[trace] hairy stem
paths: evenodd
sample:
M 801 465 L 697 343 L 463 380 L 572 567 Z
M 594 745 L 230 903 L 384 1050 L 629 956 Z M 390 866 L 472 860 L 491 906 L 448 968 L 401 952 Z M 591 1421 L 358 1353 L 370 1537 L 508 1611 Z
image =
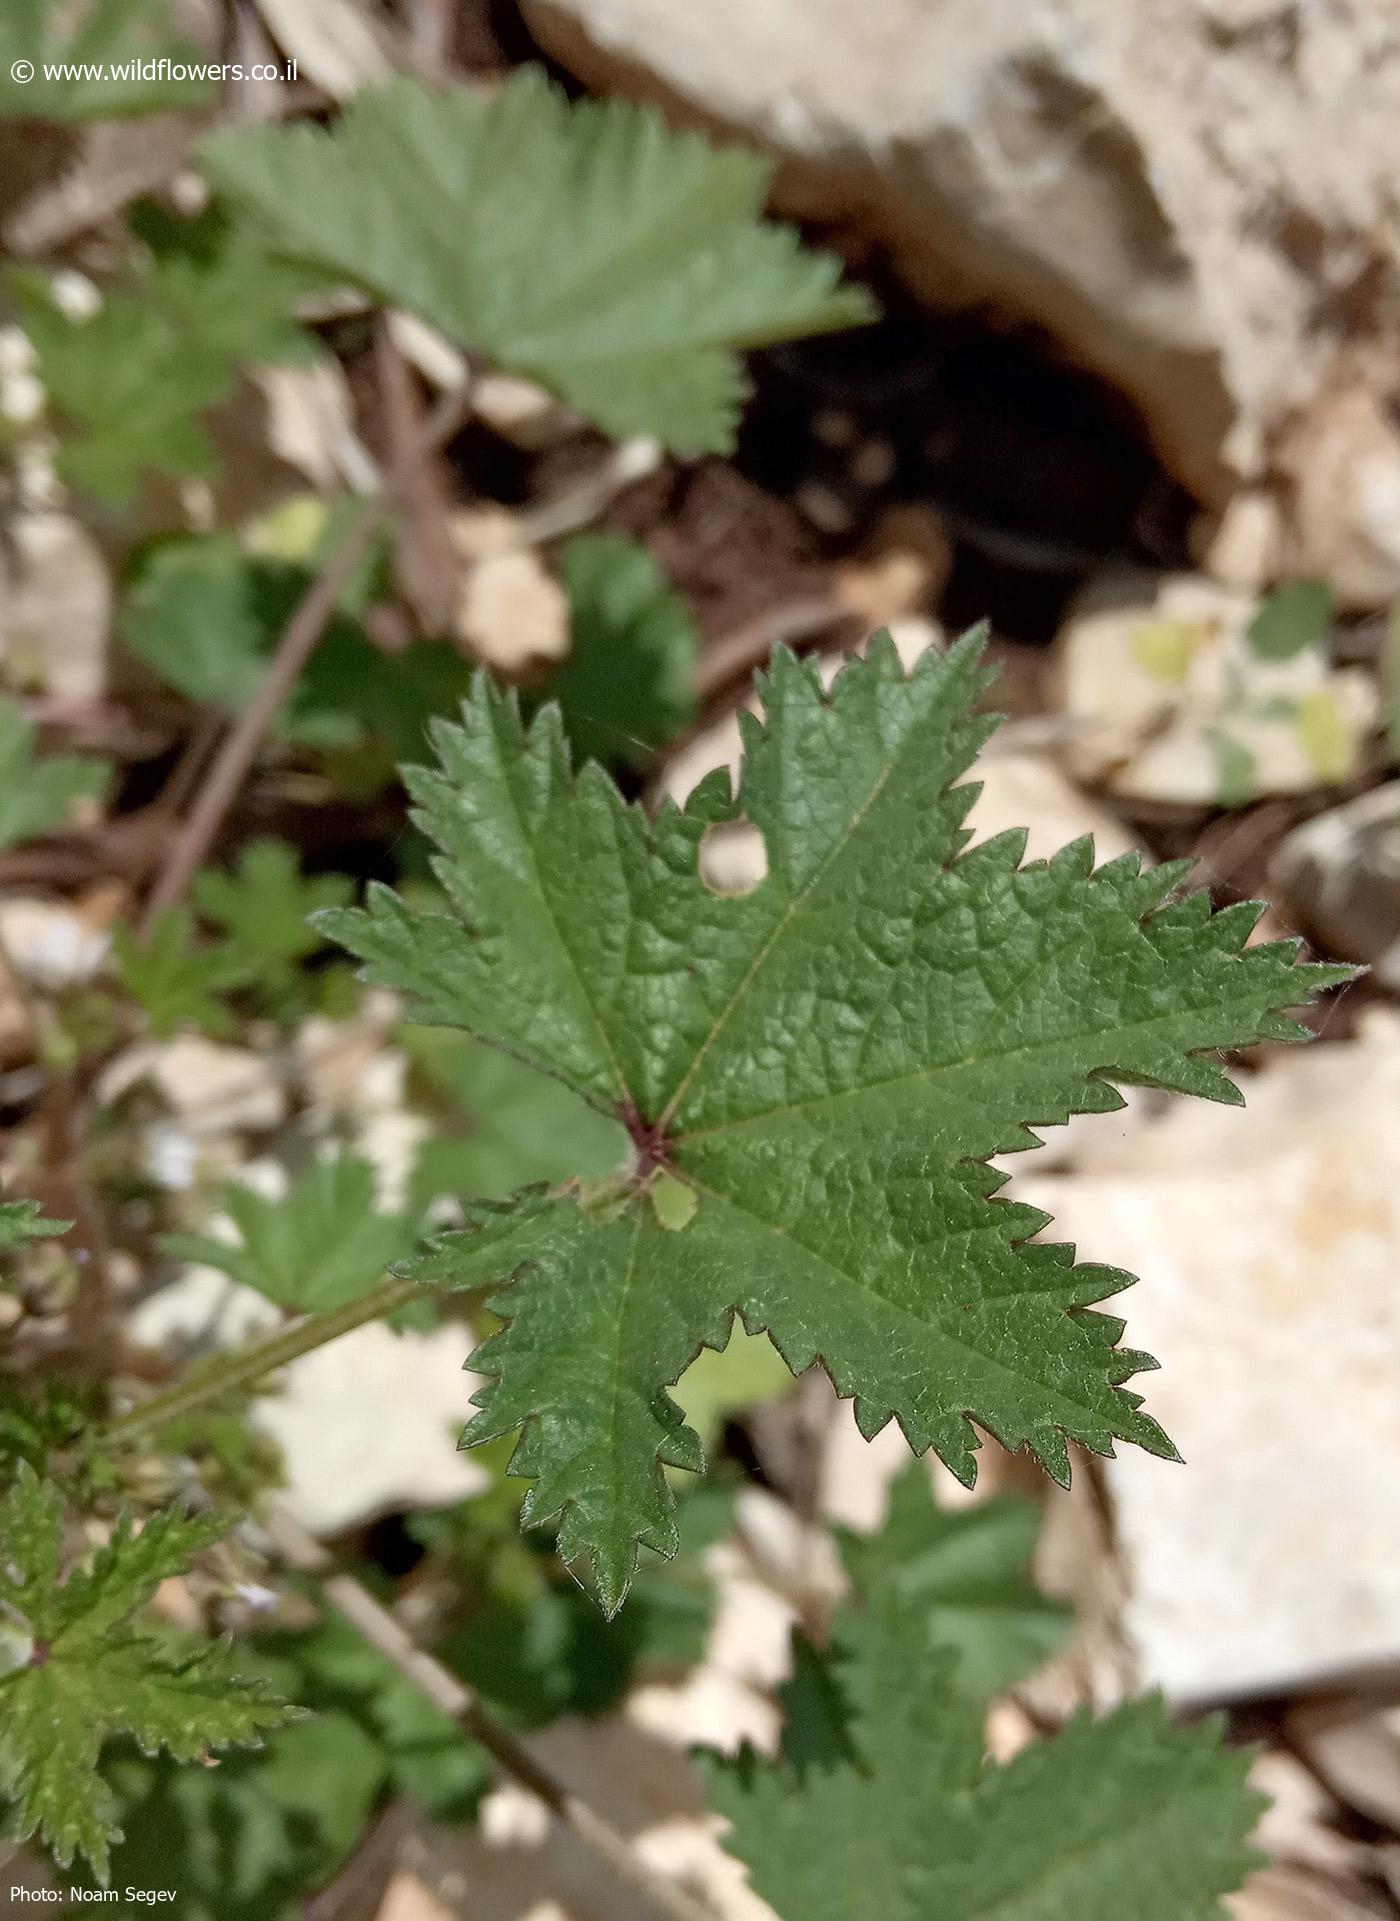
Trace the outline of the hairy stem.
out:
M 136 1404 L 94 1437 L 105 1444 L 126 1444 L 235 1391 L 250 1387 L 266 1375 L 359 1326 L 392 1313 L 400 1307 L 435 1290 L 413 1281 L 390 1276 L 369 1292 L 340 1307 L 313 1315 L 188 1369 L 172 1386 Z
M 422 463 L 453 434 L 465 418 L 470 404 L 469 386 L 445 394 L 429 416 L 421 434 L 407 448 L 377 492 L 365 498 L 354 519 L 290 617 L 257 691 L 226 737 L 187 818 L 173 837 L 168 857 L 148 900 L 141 928 L 147 933 L 158 914 L 181 899 L 192 877 L 205 860 L 227 812 L 236 797 L 270 725 L 309 661 L 335 612 L 341 596 L 393 509 L 411 488 Z
M 362 1637 L 418 1688 L 425 1697 L 489 1752 L 499 1767 L 536 1796 L 563 1826 L 612 1869 L 619 1880 L 669 1921 L 715 1921 L 711 1911 L 667 1875 L 651 1867 L 620 1831 L 563 1783 L 513 1733 L 490 1714 L 466 1685 L 427 1651 L 419 1647 L 395 1616 L 352 1576 L 335 1570 L 330 1553 L 283 1507 L 275 1504 L 264 1518 L 267 1531 L 289 1566 L 316 1577 L 325 1598 Z

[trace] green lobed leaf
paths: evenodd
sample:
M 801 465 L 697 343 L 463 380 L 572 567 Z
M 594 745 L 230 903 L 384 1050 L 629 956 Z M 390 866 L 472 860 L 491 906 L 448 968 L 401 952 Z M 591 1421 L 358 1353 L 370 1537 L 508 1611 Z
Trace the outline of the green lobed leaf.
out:
M 752 1886 L 780 1915 L 813 1921 L 1049 1921 L 1049 1916 L 1101 1921 L 1225 1921 L 1220 1899 L 1263 1860 L 1246 1845 L 1264 1801 L 1244 1785 L 1250 1756 L 1224 1751 L 1218 1723 L 1176 1730 L 1155 1698 L 1130 1705 L 1096 1723 L 1082 1713 L 1055 1739 L 1034 1744 L 1004 1768 L 984 1763 L 980 1703 L 957 1687 L 953 1654 L 938 1650 L 930 1620 L 891 1589 L 866 1608 L 840 1616 L 834 1657 L 804 1650 L 785 1696 L 786 1721 L 781 1758 L 769 1764 L 747 1748 L 734 1760 L 709 1759 L 712 1804 L 733 1826 L 725 1846 L 749 1867 Z
M 249 1187 L 235 1183 L 227 1189 L 223 1202 L 241 1237 L 238 1245 L 204 1236 L 178 1235 L 163 1237 L 162 1248 L 171 1256 L 217 1268 L 282 1306 L 303 1313 L 320 1312 L 352 1301 L 380 1282 L 387 1267 L 407 1254 L 415 1237 L 417 1212 L 398 1213 L 379 1209 L 374 1169 L 368 1161 L 346 1151 L 314 1161 L 279 1200 L 269 1200 Z
M 129 1905 L 115 1904 L 116 1914 L 150 1914 L 141 1892 L 178 1886 L 180 1916 L 195 1921 L 297 1921 L 304 1897 L 327 1883 L 358 1843 L 376 1806 L 388 1795 L 411 1797 L 435 1822 L 471 1819 L 491 1776 L 486 1754 L 345 1622 L 329 1614 L 311 1629 L 259 1634 L 241 1646 L 241 1660 L 268 1690 L 306 1703 L 314 1718 L 272 1730 L 261 1752 L 228 1754 L 216 1769 L 180 1768 L 164 1755 L 149 1757 L 116 1749 L 102 1767 L 115 1795 L 125 1839 L 114 1851 L 110 1877 Z M 79 1885 L 92 1886 L 91 1876 L 77 1874 Z
M 146 114 L 202 104 L 217 96 L 217 82 L 203 74 L 171 72 L 170 67 L 200 64 L 200 52 L 172 30 L 170 0 L 91 0 L 75 7 L 70 0 L 7 0 L 0 18 L 0 119 L 40 119 L 63 122 Z M 49 76 L 45 67 L 65 62 L 87 71 Z M 15 73 L 20 62 L 34 69 L 27 81 Z M 170 62 L 164 72 L 150 62 Z M 131 62 L 139 62 L 144 70 L 130 71 Z
M 118 505 L 130 500 L 144 471 L 211 479 L 217 470 L 217 456 L 200 418 L 234 394 L 239 365 L 257 361 L 306 361 L 317 351 L 312 337 L 294 321 L 294 303 L 309 288 L 308 276 L 267 255 L 248 230 L 216 207 L 192 221 L 145 223 L 156 250 L 107 291 L 96 313 L 72 318 L 54 302 L 46 277 L 31 270 L 10 276 L 48 401 L 63 430 L 58 466 L 72 483 Z
M 571 104 L 534 69 L 524 69 L 489 97 L 471 87 L 432 93 L 405 79 L 357 94 L 328 131 L 307 126 L 220 131 L 203 145 L 205 168 L 219 189 L 259 218 L 271 242 L 289 257 L 352 281 L 387 303 L 412 310 L 464 347 L 553 389 L 611 434 L 652 434 L 677 451 L 729 450 L 744 386 L 737 355 L 748 347 L 868 321 L 874 308 L 864 292 L 841 284 L 835 259 L 803 249 L 793 231 L 759 219 L 771 165 L 757 155 L 665 129 L 654 112 L 614 100 Z
M 1281 1012 L 1350 970 L 1296 965 L 1296 942 L 1245 947 L 1258 905 L 1212 913 L 1203 894 L 1172 898 L 1183 863 L 1144 872 L 1134 855 L 1094 870 L 1090 841 L 1022 868 L 1023 834 L 1004 834 L 967 852 L 963 822 L 976 790 L 954 785 L 995 723 L 971 711 L 986 682 L 976 636 L 905 675 L 887 637 L 824 691 L 813 669 L 780 652 L 763 687 L 767 723 L 745 716 L 745 763 L 737 797 L 722 773 L 651 821 L 591 762 L 573 776 L 554 707 L 523 728 L 515 702 L 481 682 L 458 727 L 434 726 L 440 769 L 405 774 L 453 912 L 415 914 L 383 887 L 362 911 L 328 913 L 318 923 L 365 962 L 365 978 L 408 992 L 420 1021 L 463 1027 L 551 1075 L 629 1127 L 639 1150 L 632 1178 L 480 1213 L 414 1272 L 477 1286 L 491 1271 L 516 1283 L 494 1303 L 505 1322 L 472 1359 L 486 1376 L 469 1442 L 523 1430 L 514 1468 L 533 1479 L 524 1522 L 559 1520 L 562 1553 L 589 1556 L 606 1606 L 621 1603 L 641 1544 L 667 1555 L 676 1542 L 664 1466 L 700 1469 L 700 1449 L 667 1391 L 702 1346 L 723 1347 L 736 1308 L 750 1332 L 766 1329 L 794 1374 L 821 1359 L 869 1437 L 896 1416 L 916 1452 L 933 1448 L 963 1481 L 975 1479 L 978 1425 L 1068 1479 L 1068 1438 L 1105 1453 L 1121 1438 L 1171 1457 L 1172 1446 L 1124 1385 L 1150 1358 L 1118 1346 L 1122 1322 L 1086 1310 L 1130 1284 L 1122 1271 L 1074 1263 L 1072 1249 L 1033 1241 L 1047 1217 L 1003 1199 L 989 1158 L 1036 1145 L 1032 1128 L 1121 1107 L 1116 1081 L 1239 1101 L 1209 1050 L 1304 1037 Z M 764 834 L 769 872 L 750 894 L 719 898 L 697 878 L 697 851 L 710 823 L 743 815 Z M 660 1223 L 646 1190 L 660 1164 L 698 1195 L 698 1211 L 680 1232 Z
M 0 698 L 0 851 L 64 823 L 76 801 L 100 799 L 108 782 L 108 768 L 95 760 L 63 756 L 36 758 L 33 752 L 35 728 L 16 703 Z
M 960 1692 L 981 1703 L 1035 1670 L 1062 1647 L 1072 1626 L 1069 1608 L 1040 1594 L 1029 1573 L 1040 1516 L 1033 1501 L 1002 1496 L 959 1511 L 944 1511 L 935 1501 L 927 1472 L 914 1462 L 891 1485 L 888 1513 L 880 1529 L 872 1535 L 837 1529 L 841 1558 L 855 1591 L 870 1602 L 887 1593 L 927 1622 L 932 1642 L 957 1656 L 951 1678 Z
M 315 952 L 323 943 L 308 919 L 317 910 L 346 903 L 353 888 L 348 878 L 335 873 L 303 878 L 295 850 L 283 840 L 261 840 L 246 847 L 232 873 L 209 868 L 197 875 L 190 892 L 201 915 L 219 927 L 237 954 L 259 964 L 294 963 Z
M 218 1037 L 232 1032 L 232 1015 L 217 997 L 246 981 L 250 969 L 247 959 L 228 949 L 204 949 L 195 943 L 193 913 L 182 904 L 162 910 L 143 939 L 125 924 L 113 929 L 113 966 L 120 983 L 143 1010 L 150 1032 L 165 1039 L 185 1025 Z
M 206 1643 L 179 1659 L 132 1627 L 131 1617 L 150 1600 L 161 1580 L 186 1572 L 197 1554 L 227 1532 L 228 1519 L 211 1515 L 189 1518 L 172 1510 L 156 1516 L 138 1533 L 124 1520 L 104 1547 L 63 1581 L 63 1497 L 21 1462 L 0 1511 L 0 1600 L 25 1622 L 31 1646 L 23 1663 L 0 1675 L 0 1787 L 11 1804 L 11 1827 L 20 1840 L 37 1832 L 62 1866 L 83 1853 L 99 1880 L 105 1880 L 111 1843 L 119 1837 L 111 1794 L 96 1769 L 103 1744 L 112 1734 L 128 1734 L 147 1753 L 163 1749 L 184 1761 L 228 1745 L 257 1745 L 265 1732 L 297 1713 L 236 1673 L 230 1649 Z
M 381 1656 L 335 1616 L 303 1631 L 258 1634 L 239 1651 L 249 1674 L 271 1691 L 306 1703 L 315 1718 L 273 1730 L 258 1754 L 232 1753 L 213 1770 L 181 1768 L 165 1757 L 115 1750 L 102 1768 L 115 1794 L 124 1840 L 113 1854 L 111 1878 L 129 1902 L 116 1913 L 150 1913 L 142 1891 L 172 1886 L 172 1862 L 178 1863 L 179 1912 L 195 1921 L 293 1921 L 301 1912 L 300 1897 L 325 1884 L 355 1846 L 376 1804 L 386 1792 L 413 1794 L 436 1819 L 453 1819 L 472 1812 L 488 1777 L 485 1756 Z
M 642 766 L 695 716 L 696 702 L 692 681 L 699 643 L 688 608 L 644 546 L 621 535 L 581 535 L 565 544 L 559 566 L 572 611 L 570 655 L 550 683 L 549 696 L 560 704 L 567 733 L 579 760 L 592 756 L 607 765 Z

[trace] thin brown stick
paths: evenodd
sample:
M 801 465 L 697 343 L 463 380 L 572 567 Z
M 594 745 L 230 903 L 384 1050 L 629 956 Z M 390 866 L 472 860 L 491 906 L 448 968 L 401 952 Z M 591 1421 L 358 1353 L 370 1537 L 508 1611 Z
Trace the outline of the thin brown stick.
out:
M 563 1783 L 508 1729 L 496 1720 L 459 1678 L 415 1642 L 395 1616 L 352 1576 L 335 1570 L 331 1555 L 283 1506 L 274 1503 L 263 1518 L 266 1529 L 281 1554 L 294 1569 L 315 1576 L 326 1599 L 359 1634 L 413 1684 L 434 1705 L 488 1751 L 498 1766 L 538 1798 L 556 1819 L 611 1868 L 621 1882 L 670 1921 L 714 1921 L 713 1912 L 665 1874 L 652 1868 L 620 1832 Z
M 176 762 L 158 797 L 158 805 L 173 820 L 177 820 L 196 793 L 208 762 L 219 743 L 222 727 L 218 713 L 207 711 L 200 714 L 180 753 Z
M 775 647 L 807 641 L 837 624 L 849 612 L 831 595 L 805 595 L 766 609 L 719 639 L 703 653 L 695 669 L 694 688 L 701 701 L 707 701 L 734 682 L 746 677 L 765 663 Z
M 377 331 L 375 359 L 383 415 L 386 464 L 392 472 L 404 466 L 408 474 L 403 497 L 404 514 L 396 543 L 395 578 L 401 595 L 422 628 L 431 633 L 444 633 L 450 627 L 462 564 L 449 531 L 450 492 L 443 476 L 428 463 L 412 459 L 423 430 L 424 408 L 412 373 L 386 324 Z
M 421 435 L 378 491 L 364 500 L 357 515 L 292 614 L 257 692 L 224 740 L 198 798 L 174 838 L 167 861 L 151 893 L 142 924 L 145 933 L 158 914 L 181 899 L 193 875 L 204 862 L 221 825 L 254 760 L 265 733 L 308 662 L 336 610 L 341 595 L 421 464 L 457 430 L 471 402 L 465 386 L 444 396 L 432 412 Z

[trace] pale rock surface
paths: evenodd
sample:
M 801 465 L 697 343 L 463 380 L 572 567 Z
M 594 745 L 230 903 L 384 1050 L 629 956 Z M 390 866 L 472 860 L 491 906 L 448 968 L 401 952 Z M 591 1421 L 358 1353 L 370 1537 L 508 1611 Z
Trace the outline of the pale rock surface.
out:
M 201 1140 L 239 1130 L 267 1132 L 279 1125 L 287 1113 L 287 1092 L 275 1068 L 265 1057 L 246 1049 L 224 1045 L 190 1032 L 166 1042 L 139 1042 L 117 1057 L 99 1078 L 99 1100 L 109 1104 L 143 1080 L 150 1080 L 191 1135 Z
M 1287 506 L 1286 539 L 1289 574 L 1325 576 L 1341 604 L 1353 610 L 1381 608 L 1400 591 L 1400 433 L 1396 426 L 1395 387 L 1390 380 L 1368 384 L 1358 378 L 1336 392 L 1329 391 L 1291 425 L 1278 448 L 1278 467 Z
M 954 551 L 952 538 L 936 509 L 925 504 L 905 503 L 882 511 L 857 555 L 838 564 L 833 576 L 833 595 L 842 607 L 874 630 L 938 604 L 952 570 Z
M 1052 1177 L 1017 1171 L 1012 1191 L 1054 1217 L 1046 1237 L 1077 1244 L 1079 1257 L 1125 1267 L 1142 1281 L 1113 1305 L 1127 1320 L 1127 1341 L 1158 1356 L 1163 1370 L 1140 1380 L 1148 1405 L 1185 1456 L 1185 1468 L 1126 1447 L 1104 1470 L 1129 1591 L 1122 1621 L 1146 1682 L 1184 1703 L 1296 1688 L 1393 1663 L 1400 1654 L 1400 1563 L 1393 1552 L 1400 1482 L 1400 1301 L 1395 1288 L 1395 1249 L 1399 1242 L 1400 1016 L 1377 1012 L 1360 1023 L 1357 1040 L 1278 1055 L 1246 1085 L 1246 1111 L 1182 1101 L 1142 1126 L 1083 1135 L 1078 1173 Z
M 1059 701 L 1070 730 L 1063 760 L 1072 774 L 1130 798 L 1205 807 L 1262 794 L 1304 792 L 1344 780 L 1355 770 L 1363 741 L 1378 722 L 1378 695 L 1373 677 L 1362 668 L 1332 668 L 1323 648 L 1308 645 L 1286 660 L 1263 659 L 1252 651 L 1246 636 L 1260 605 L 1257 597 L 1192 574 L 1160 576 L 1113 570 L 1095 581 L 1073 603 L 1055 643 Z M 1230 753 L 1242 767 L 1243 791 L 1233 795 Z
M 327 356 L 308 365 L 268 365 L 251 368 L 249 377 L 265 402 L 267 443 L 272 455 L 327 494 L 347 485 L 355 492 L 370 493 L 381 479 L 375 463 L 356 432 L 348 382 L 339 364 Z
M 20 512 L 8 518 L 0 546 L 0 656 L 12 685 L 37 680 L 49 694 L 76 701 L 97 699 L 106 689 L 112 610 L 112 586 L 109 571 L 97 543 L 74 518 L 58 511 Z
M 393 76 L 394 63 L 386 46 L 387 34 L 381 33 L 369 13 L 349 0 L 257 0 L 258 13 L 280 49 L 298 64 L 299 74 L 340 102 L 365 85 L 383 84 Z
M 457 1921 L 456 1910 L 443 1901 L 414 1873 L 401 1869 L 394 1874 L 387 1887 L 374 1921 Z
M 1288 1713 L 1284 1726 L 1289 1740 L 1319 1778 L 1349 1806 L 1396 1834 L 1400 1832 L 1400 1705 L 1382 1705 L 1365 1697 L 1342 1697 L 1300 1703 Z
M 286 1504 L 313 1534 L 332 1535 L 394 1509 L 442 1507 L 480 1491 L 489 1481 L 484 1469 L 457 1445 L 477 1380 L 462 1369 L 472 1339 L 466 1329 L 451 1325 L 426 1333 L 398 1332 L 373 1322 L 299 1358 L 281 1373 L 273 1390 L 256 1401 L 252 1419 L 279 1444 L 284 1456 Z M 128 1325 L 136 1342 L 185 1357 L 225 1350 L 273 1329 L 285 1318 L 274 1304 L 216 1269 L 193 1265 L 137 1306 Z
M 1325 397 L 1351 383 L 1379 401 L 1375 473 L 1339 499 L 1298 492 L 1290 500 L 1303 545 L 1327 570 L 1366 534 L 1373 499 L 1400 485 L 1400 438 L 1383 414 L 1400 374 L 1393 324 L 1400 268 L 1400 15 L 1366 0 L 902 0 L 718 1 L 700 9 L 674 0 L 525 0 L 526 19 L 544 47 L 591 85 L 661 102 L 674 116 L 736 134 L 778 156 L 779 209 L 835 224 L 887 256 L 916 295 L 935 307 L 990 305 L 1046 328 L 1076 358 L 1134 399 L 1167 463 L 1205 501 L 1220 506 L 1239 483 L 1265 474 L 1283 428 L 1347 439 Z M 1394 532 L 1384 535 L 1383 593 L 1400 585 Z M 1379 583 L 1357 575 L 1357 590 L 1371 596 Z
M 532 548 L 521 547 L 486 553 L 467 568 L 461 581 L 454 629 L 480 658 L 508 673 L 520 671 L 532 662 L 561 659 L 569 652 L 570 610 L 567 595 Z M 459 550 L 462 544 L 460 525 L 452 526 Z
M 281 1310 L 263 1296 L 215 1268 L 191 1264 L 180 1275 L 139 1302 L 128 1318 L 128 1329 L 135 1343 L 184 1358 L 234 1347 L 274 1328 L 282 1318 Z
M 1335 1873 L 1355 1872 L 1365 1868 L 1366 1845 L 1348 1837 L 1341 1829 L 1343 1811 L 1310 1769 L 1285 1749 L 1273 1749 L 1260 1754 L 1250 1771 L 1250 1785 L 1270 1798 L 1254 1838 L 1257 1845 L 1274 1857 Z
M 111 944 L 108 931 L 69 905 L 26 896 L 16 896 L 0 900 L 0 943 L 22 978 L 39 987 L 55 989 L 91 981 L 101 969 Z
M 1224 587 L 1257 594 L 1281 573 L 1284 533 L 1280 506 L 1274 495 L 1261 487 L 1236 493 L 1221 513 L 1202 517 L 1193 528 L 1193 549 L 1204 571 Z
M 1330 955 L 1372 966 L 1380 983 L 1393 990 L 1400 988 L 1400 782 L 1390 782 L 1363 793 L 1339 808 L 1328 810 L 1294 829 L 1278 847 L 1270 865 L 1270 881 L 1286 901 L 1292 918 L 1318 940 Z
M 468 1329 L 450 1324 L 426 1333 L 396 1332 L 382 1323 L 369 1323 L 297 1359 L 281 1376 L 281 1392 L 258 1399 L 254 1419 L 283 1448 L 287 1467 L 286 1504 L 312 1533 L 328 1536 L 395 1509 L 443 1507 L 480 1491 L 490 1483 L 486 1470 L 456 1443 L 471 1414 L 470 1400 L 479 1381 L 462 1367 L 472 1343 Z

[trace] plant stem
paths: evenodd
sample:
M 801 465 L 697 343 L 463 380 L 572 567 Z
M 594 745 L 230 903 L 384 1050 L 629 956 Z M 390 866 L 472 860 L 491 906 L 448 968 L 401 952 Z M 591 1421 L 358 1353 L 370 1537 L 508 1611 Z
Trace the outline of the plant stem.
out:
M 168 1388 L 140 1402 L 93 1436 L 104 1444 L 126 1444 L 239 1389 L 245 1388 L 295 1359 L 434 1290 L 411 1280 L 389 1277 L 367 1293 L 342 1306 L 313 1315 L 192 1368 Z
M 225 816 L 245 778 L 267 730 L 307 664 L 337 608 L 341 596 L 392 510 L 411 486 L 422 463 L 458 429 L 470 406 L 470 388 L 464 385 L 442 397 L 417 437 L 376 493 L 368 497 L 291 616 L 257 691 L 224 740 L 192 809 L 172 840 L 169 856 L 151 892 L 141 927 L 147 934 L 156 916 L 181 899 L 192 877 L 205 860 Z
M 315 1577 L 327 1602 L 431 1702 L 485 1748 L 499 1766 L 537 1797 L 555 1818 L 613 1870 L 619 1880 L 669 1921 L 715 1921 L 711 1911 L 663 1873 L 651 1868 L 621 1832 L 554 1776 L 508 1728 L 496 1721 L 461 1680 L 415 1642 L 396 1618 L 350 1575 L 335 1570 L 329 1553 L 282 1504 L 272 1501 L 263 1518 L 268 1533 L 289 1567 Z M 129 1443 L 235 1390 L 247 1386 L 305 1353 L 434 1290 L 418 1282 L 392 1277 L 351 1303 L 305 1319 L 194 1369 L 169 1388 L 144 1400 L 92 1436 L 104 1445 Z
M 274 1504 L 264 1518 L 267 1531 L 289 1566 L 316 1578 L 326 1599 L 365 1640 L 382 1655 L 435 1706 L 487 1750 L 500 1767 L 537 1797 L 556 1819 L 611 1868 L 620 1881 L 669 1921 L 715 1921 L 711 1910 L 664 1873 L 649 1866 L 623 1834 L 557 1778 L 510 1730 L 496 1720 L 457 1676 L 415 1642 L 395 1616 L 352 1576 L 335 1570 L 330 1553 L 281 1504 Z

